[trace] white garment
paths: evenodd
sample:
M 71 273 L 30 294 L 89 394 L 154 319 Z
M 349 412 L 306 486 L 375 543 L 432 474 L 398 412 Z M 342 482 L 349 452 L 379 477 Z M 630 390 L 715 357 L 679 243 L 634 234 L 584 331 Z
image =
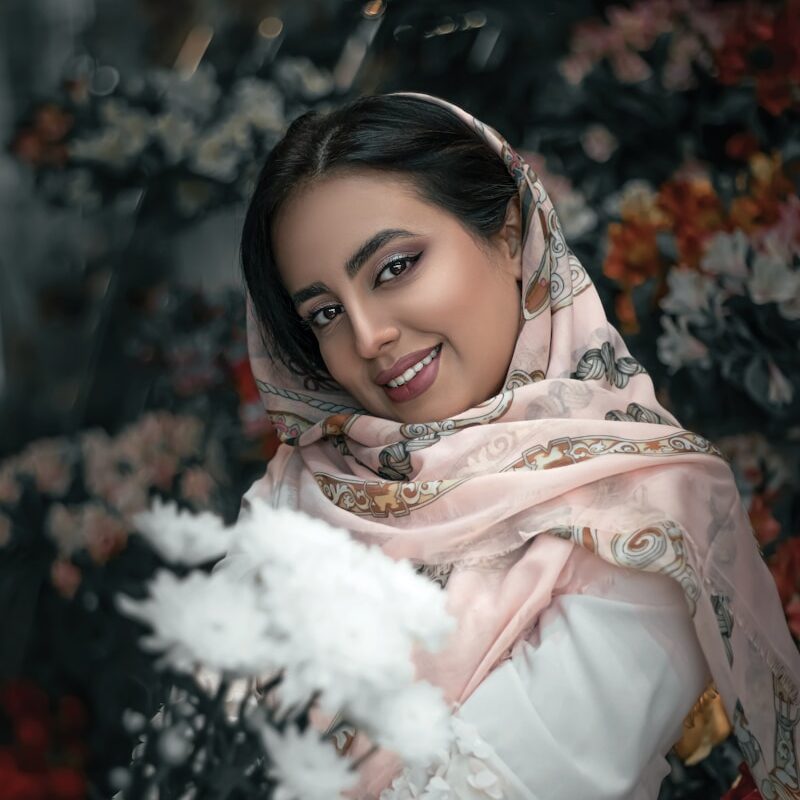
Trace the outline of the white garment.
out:
M 510 657 L 491 672 L 455 715 L 476 729 L 471 738 L 466 727 L 446 766 L 437 768 L 434 784 L 429 776 L 408 775 L 424 792 L 404 791 L 399 780 L 394 797 L 446 798 L 466 800 L 657 800 L 660 785 L 670 769 L 665 755 L 682 734 L 682 722 L 711 678 L 680 586 L 668 577 L 608 566 L 611 571 L 593 583 L 584 583 L 581 594 L 557 594 L 541 615 L 531 637 L 516 644 Z

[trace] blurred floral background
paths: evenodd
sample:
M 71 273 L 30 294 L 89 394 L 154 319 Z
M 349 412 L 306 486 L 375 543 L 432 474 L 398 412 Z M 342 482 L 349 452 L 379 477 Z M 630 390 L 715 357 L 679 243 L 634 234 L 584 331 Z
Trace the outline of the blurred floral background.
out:
M 275 449 L 247 363 L 237 241 L 245 200 L 261 161 L 294 116 L 366 93 L 417 90 L 445 96 L 501 131 L 541 173 L 560 213 L 569 243 L 592 274 L 610 315 L 656 383 L 659 395 L 685 425 L 713 439 L 730 458 L 764 558 L 775 576 L 791 631 L 800 636 L 800 1 L 634 0 L 630 2 L 468 0 L 4 0 L 0 13 L 0 372 L 0 785 L 15 787 L 14 799 L 104 797 L 121 787 L 141 725 L 131 723 L 161 708 L 169 687 L 153 656 L 137 647 L 138 625 L 114 605 L 119 591 L 141 596 L 141 586 L 169 561 L 132 524 L 157 496 L 193 512 L 212 511 L 229 523 L 236 519 L 243 493 Z M 719 798 L 730 785 L 741 758 L 732 737 L 671 759 L 661 798 Z

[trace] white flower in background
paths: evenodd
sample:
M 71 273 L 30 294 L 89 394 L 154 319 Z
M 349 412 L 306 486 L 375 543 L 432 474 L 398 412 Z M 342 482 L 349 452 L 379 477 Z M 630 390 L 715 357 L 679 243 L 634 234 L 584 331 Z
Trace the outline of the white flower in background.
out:
M 152 117 L 145 112 L 130 107 L 126 104 L 115 99 L 109 99 L 101 105 L 100 114 L 105 126 L 95 136 L 72 141 L 69 145 L 70 153 L 74 158 L 104 163 L 118 169 L 123 169 L 144 150 L 151 140 L 152 126 Z
M 673 268 L 667 274 L 668 293 L 659 303 L 660 307 L 669 314 L 684 316 L 688 321 L 697 322 L 703 322 L 711 312 L 711 305 L 716 288 L 712 279 L 696 271 L 687 269 Z
M 211 117 L 221 93 L 213 68 L 207 64 L 202 64 L 189 77 L 174 70 L 159 70 L 152 73 L 152 79 L 157 89 L 163 93 L 165 107 L 170 111 L 195 119 L 204 120 Z
M 744 281 L 748 276 L 747 255 L 749 247 L 749 240 L 744 231 L 738 229 L 732 233 L 721 232 L 714 235 L 707 244 L 706 250 L 701 262 L 702 269 L 711 274 L 730 279 L 732 284 L 737 285 Z
M 76 206 L 88 210 L 97 210 L 101 205 L 102 199 L 100 193 L 94 189 L 94 183 L 91 171 L 87 169 L 77 168 L 69 171 L 65 177 L 63 187 L 63 197 L 69 206 Z
M 800 319 L 800 269 L 794 268 L 785 261 L 764 253 L 758 253 L 753 261 L 752 274 L 747 283 L 747 288 L 754 302 L 758 304 L 773 302 L 778 303 L 780 314 L 789 319 Z
M 228 550 L 232 542 L 234 528 L 225 526 L 221 518 L 209 512 L 191 513 L 186 510 L 180 510 L 175 502 L 164 503 L 156 497 L 150 510 L 136 514 L 133 519 L 133 523 L 139 533 L 143 535 L 156 552 L 169 562 L 194 566 L 219 558 Z
M 197 129 L 194 123 L 187 117 L 180 113 L 170 111 L 159 115 L 153 119 L 153 129 L 156 139 L 163 150 L 168 163 L 175 164 L 181 161 L 187 154 L 193 141 L 197 135 Z
M 587 203 L 584 195 L 577 190 L 571 189 L 559 195 L 557 199 L 553 198 L 565 236 L 569 239 L 576 238 L 592 230 L 596 227 L 598 220 L 597 214 Z
M 290 93 L 303 95 L 307 99 L 316 100 L 332 92 L 334 87 L 333 76 L 329 70 L 319 68 L 314 62 L 305 57 L 288 57 L 279 61 L 276 66 L 276 74 L 279 80 L 288 86 Z
M 284 113 L 284 97 L 274 83 L 251 77 L 242 79 L 235 84 L 233 97 L 235 109 L 234 114 L 243 116 L 256 130 L 278 133 L 282 132 L 286 124 Z
M 598 163 L 604 163 L 608 161 L 618 146 L 618 140 L 606 126 L 599 124 L 594 124 L 588 126 L 581 135 L 580 140 L 583 149 L 587 156 Z
M 22 492 L 22 488 L 16 477 L 16 462 L 13 458 L 0 463 L 0 503 L 4 503 L 10 505 L 16 504 L 20 499 Z
M 250 157 L 252 149 L 249 126 L 243 114 L 229 118 L 200 137 L 190 159 L 190 167 L 195 173 L 225 182 L 232 182 L 237 177 L 242 164 Z
M 769 228 L 761 233 L 754 236 L 758 250 L 778 260 L 789 262 L 795 257 L 800 256 L 800 198 L 793 195 L 779 206 L 778 220 Z
M 711 364 L 708 348 L 688 331 L 688 320 L 684 317 L 677 317 L 677 323 L 672 317 L 665 315 L 660 319 L 665 332 L 657 339 L 657 351 L 659 360 L 667 366 L 669 372 L 673 373 L 682 367 L 693 364 L 707 369 Z
M 341 796 L 342 792 L 355 786 L 359 775 L 350 769 L 351 760 L 339 755 L 332 743 L 322 740 L 318 731 L 310 725 L 302 734 L 293 726 L 288 726 L 283 735 L 264 725 L 261 731 L 265 747 L 273 762 L 269 773 L 280 781 L 273 796 L 275 800 L 332 800 Z
M 19 472 L 31 475 L 34 479 L 39 492 L 61 497 L 67 493 L 74 477 L 73 468 L 75 457 L 70 444 L 64 439 L 52 438 L 37 440 L 28 445 L 15 460 L 15 467 Z
M 187 458 L 200 454 L 204 431 L 204 424 L 198 417 L 183 415 L 170 417 L 167 433 L 168 445 L 177 456 L 183 458 Z
M 774 363 L 771 359 L 767 361 L 769 378 L 768 385 L 768 400 L 771 404 L 778 405 L 786 405 L 792 402 L 794 395 L 794 390 L 791 383 Z
M 269 634 L 269 621 L 260 602 L 262 591 L 254 582 L 234 581 L 225 573 L 206 574 L 196 570 L 182 579 L 167 570 L 159 570 L 148 585 L 149 595 L 145 600 L 136 600 L 123 595 L 117 595 L 117 604 L 122 612 L 151 626 L 154 632 L 140 642 L 148 650 L 164 653 L 160 663 L 181 672 L 190 672 L 198 665 L 241 676 L 255 676 L 273 669 L 276 646 Z
M 603 208 L 606 213 L 612 216 L 625 218 L 629 217 L 645 219 L 654 223 L 664 219 L 664 214 L 658 207 L 658 195 L 652 185 L 643 180 L 634 179 L 627 182 L 623 185 L 620 191 L 610 194 L 603 203 Z

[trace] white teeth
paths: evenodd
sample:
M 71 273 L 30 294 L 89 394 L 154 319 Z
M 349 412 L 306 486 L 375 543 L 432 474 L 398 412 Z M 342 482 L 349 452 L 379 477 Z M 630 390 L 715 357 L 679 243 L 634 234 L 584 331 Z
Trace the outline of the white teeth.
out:
M 440 346 L 438 344 L 426 357 L 409 368 L 401 375 L 387 382 L 386 385 L 392 388 L 396 388 L 405 384 L 418 373 L 437 356 L 440 350 Z

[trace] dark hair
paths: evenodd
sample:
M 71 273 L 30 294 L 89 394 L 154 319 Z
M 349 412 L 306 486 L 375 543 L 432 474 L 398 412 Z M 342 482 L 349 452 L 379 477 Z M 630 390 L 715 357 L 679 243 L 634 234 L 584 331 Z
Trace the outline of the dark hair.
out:
M 278 273 L 272 249 L 271 226 L 279 210 L 295 190 L 333 172 L 357 169 L 379 170 L 407 177 L 423 199 L 455 215 L 467 229 L 486 241 L 503 226 L 508 202 L 518 191 L 504 163 L 479 134 L 447 108 L 422 98 L 399 95 L 365 96 L 328 113 L 309 112 L 294 120 L 281 140 L 270 153 L 260 173 L 245 217 L 241 245 L 242 269 L 267 352 L 293 372 L 317 382 L 330 380 L 313 333 L 300 319 Z

